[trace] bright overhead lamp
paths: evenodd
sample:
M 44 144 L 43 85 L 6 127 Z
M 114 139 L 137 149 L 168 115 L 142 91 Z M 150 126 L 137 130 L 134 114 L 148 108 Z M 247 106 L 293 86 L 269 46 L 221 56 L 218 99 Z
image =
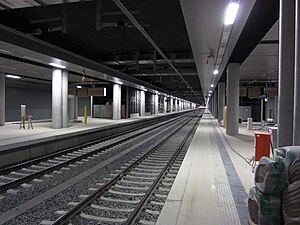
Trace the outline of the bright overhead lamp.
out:
M 208 94 L 208 96 L 211 96 L 211 94 Z
M 80 89 L 83 87 L 79 85 L 78 86 L 77 84 L 77 88 Z
M 212 92 L 210 89 L 209 93 L 213 93 Z
M 67 67 L 65 66 L 60 64 L 54 63 L 49 63 L 49 65 L 50 65 L 57 68 L 64 69 Z
M 211 84 L 210 87 L 214 87 L 214 84 Z
M 6 77 L 16 79 L 20 79 L 21 77 L 20 76 L 7 74 Z
M 238 10 L 239 6 L 239 3 L 235 2 L 230 2 L 228 6 L 226 12 L 224 23 L 224 25 L 230 25 L 234 23 Z
M 120 81 L 115 81 L 115 83 L 122 85 L 124 83 Z
M 217 75 L 219 72 L 219 70 L 215 69 L 213 72 L 214 75 Z

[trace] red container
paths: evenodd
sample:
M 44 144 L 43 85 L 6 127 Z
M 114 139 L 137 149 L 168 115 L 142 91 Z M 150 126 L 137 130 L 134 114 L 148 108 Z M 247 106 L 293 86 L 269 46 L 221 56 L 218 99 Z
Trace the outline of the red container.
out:
M 254 161 L 259 161 L 263 155 L 264 156 L 269 157 L 270 155 L 270 133 L 258 131 L 256 131 L 254 132 L 255 136 L 255 156 Z

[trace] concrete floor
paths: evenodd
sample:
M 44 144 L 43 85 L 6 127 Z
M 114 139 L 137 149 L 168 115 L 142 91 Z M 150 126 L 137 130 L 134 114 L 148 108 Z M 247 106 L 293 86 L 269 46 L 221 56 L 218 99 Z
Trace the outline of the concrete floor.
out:
M 246 124 L 239 124 L 239 134 L 235 136 L 226 135 L 225 129 L 219 126 L 216 119 L 209 114 L 204 114 L 202 119 L 193 139 L 170 193 L 156 224 L 161 225 L 244 225 L 248 224 L 247 198 L 249 189 L 254 185 L 254 173 L 252 173 L 252 167 L 245 161 L 250 161 L 254 153 L 254 130 L 247 130 Z M 241 155 L 236 154 L 235 151 Z

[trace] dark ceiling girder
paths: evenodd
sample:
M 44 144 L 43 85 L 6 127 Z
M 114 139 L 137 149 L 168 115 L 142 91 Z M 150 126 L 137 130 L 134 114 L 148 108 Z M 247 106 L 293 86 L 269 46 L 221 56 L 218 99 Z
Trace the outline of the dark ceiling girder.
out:
M 42 6 L 47 6 L 47 4 L 41 0 L 33 0 Z
M 279 18 L 279 0 L 257 0 L 254 5 L 252 10 L 244 27 L 235 46 L 231 56 L 228 63 L 237 63 L 242 64 L 266 34 L 272 27 Z

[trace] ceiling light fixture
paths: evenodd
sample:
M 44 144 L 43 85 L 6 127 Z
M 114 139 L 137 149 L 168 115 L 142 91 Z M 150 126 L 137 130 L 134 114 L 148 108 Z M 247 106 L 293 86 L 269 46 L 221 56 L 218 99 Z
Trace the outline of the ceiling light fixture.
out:
M 217 75 L 219 72 L 219 70 L 215 69 L 213 72 L 214 75 Z
M 79 85 L 78 86 L 77 84 L 77 88 L 80 89 L 83 87 Z
M 16 79 L 20 79 L 21 77 L 20 76 L 7 74 L 6 77 Z
M 64 69 L 67 67 L 65 66 L 60 64 L 54 63 L 49 63 L 49 65 L 50 65 L 57 68 Z
M 214 84 L 211 84 L 210 87 L 214 87 Z
M 226 12 L 224 23 L 224 25 L 230 25 L 234 23 L 238 10 L 239 6 L 239 3 L 235 2 L 230 2 L 228 6 Z
M 212 92 L 210 89 L 209 93 L 213 93 Z
M 116 84 L 118 84 L 122 85 L 124 83 L 120 81 L 115 81 Z

